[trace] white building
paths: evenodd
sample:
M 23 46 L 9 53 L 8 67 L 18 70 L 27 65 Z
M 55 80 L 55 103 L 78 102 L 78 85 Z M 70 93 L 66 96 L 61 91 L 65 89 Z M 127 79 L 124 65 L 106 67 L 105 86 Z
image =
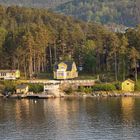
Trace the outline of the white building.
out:
M 11 80 L 19 79 L 20 77 L 20 71 L 18 70 L 0 70 L 0 79 Z

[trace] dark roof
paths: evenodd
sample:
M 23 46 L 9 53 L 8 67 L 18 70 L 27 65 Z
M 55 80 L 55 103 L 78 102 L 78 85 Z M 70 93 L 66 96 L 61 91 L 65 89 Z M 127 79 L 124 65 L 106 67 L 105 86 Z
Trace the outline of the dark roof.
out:
M 15 88 L 20 89 L 25 89 L 28 85 L 23 84 L 21 85 L 17 85 L 17 87 Z
M 58 68 L 58 65 L 61 63 L 63 63 L 67 65 L 67 71 L 71 71 L 72 70 L 72 66 L 74 62 L 75 61 L 61 61 L 63 62 L 56 63 L 54 66 L 54 70 L 55 72 Z

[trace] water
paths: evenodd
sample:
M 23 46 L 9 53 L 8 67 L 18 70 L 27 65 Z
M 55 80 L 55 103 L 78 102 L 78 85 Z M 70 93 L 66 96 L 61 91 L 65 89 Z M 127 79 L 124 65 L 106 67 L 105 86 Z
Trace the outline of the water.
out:
M 59 99 L 37 100 L 8 100 L 0 99 L 0 140 L 140 140 L 140 98 L 135 98 L 127 97 L 125 98 L 81 98 L 73 99 L 75 98 L 63 99 Z

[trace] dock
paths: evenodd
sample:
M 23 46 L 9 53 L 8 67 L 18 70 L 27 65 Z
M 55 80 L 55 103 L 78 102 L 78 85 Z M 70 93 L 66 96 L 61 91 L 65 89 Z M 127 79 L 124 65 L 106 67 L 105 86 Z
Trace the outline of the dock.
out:
M 55 98 L 55 96 L 46 94 L 47 93 L 40 93 L 36 94 L 19 94 L 21 95 L 17 94 L 14 94 L 10 96 L 6 97 L 8 98 L 15 99 L 44 99 Z M 3 97 L 5 97 L 4 95 Z
M 54 96 L 53 95 L 41 94 L 30 94 L 28 95 L 24 98 L 33 99 L 43 99 L 54 98 Z

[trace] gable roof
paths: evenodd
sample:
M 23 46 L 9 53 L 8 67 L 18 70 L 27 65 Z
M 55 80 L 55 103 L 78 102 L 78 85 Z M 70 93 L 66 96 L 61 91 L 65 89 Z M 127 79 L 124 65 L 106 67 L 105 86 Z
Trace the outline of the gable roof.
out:
M 123 82 L 128 81 L 131 83 L 135 83 L 133 80 L 129 79 L 128 79 Z
M 55 72 L 58 68 L 58 65 L 61 63 L 63 63 L 67 65 L 67 69 L 65 70 L 70 71 L 72 70 L 72 66 L 74 62 L 75 61 L 61 61 L 63 62 L 56 63 L 54 66 L 54 70 Z
M 29 85 L 22 84 L 21 85 L 17 85 L 16 88 L 19 89 L 24 89 Z

